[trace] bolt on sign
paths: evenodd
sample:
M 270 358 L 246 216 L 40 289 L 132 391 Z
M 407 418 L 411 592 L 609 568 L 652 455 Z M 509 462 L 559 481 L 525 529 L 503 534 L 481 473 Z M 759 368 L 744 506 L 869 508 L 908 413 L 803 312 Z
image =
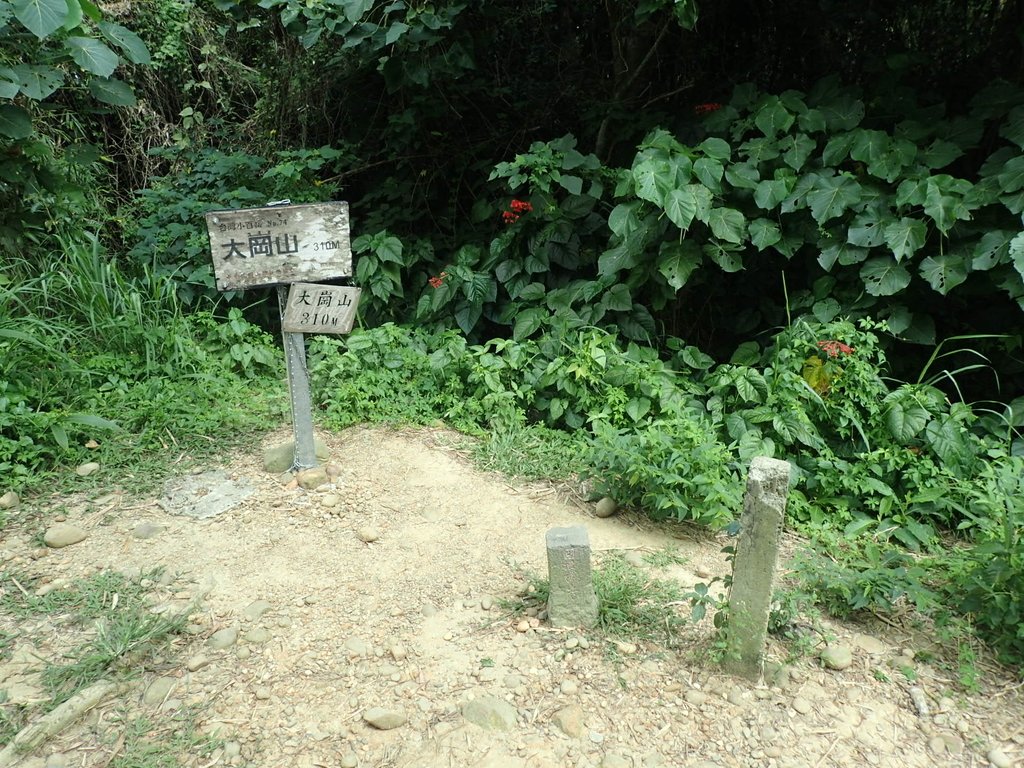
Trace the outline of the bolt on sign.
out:
M 282 331 L 309 334 L 313 333 L 344 334 L 351 332 L 353 325 L 361 291 L 357 288 L 317 284 L 299 283 L 291 285 L 282 321 Z
M 223 291 L 263 286 L 352 276 L 352 256 L 350 244 L 348 205 L 345 201 L 295 205 L 276 205 L 248 209 L 215 211 L 205 214 L 218 290 Z

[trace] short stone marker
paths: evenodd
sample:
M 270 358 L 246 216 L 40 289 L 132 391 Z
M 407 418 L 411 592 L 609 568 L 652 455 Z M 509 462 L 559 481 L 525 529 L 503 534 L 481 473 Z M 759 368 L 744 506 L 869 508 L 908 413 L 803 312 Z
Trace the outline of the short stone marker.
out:
M 777 565 L 779 542 L 783 526 L 789 484 L 790 466 L 787 462 L 765 457 L 754 457 L 749 470 L 740 525 L 733 563 L 733 573 L 728 602 L 727 642 L 729 647 L 723 666 L 728 673 L 755 680 L 762 676 L 768 622 Z
M 555 627 L 594 627 L 598 619 L 598 603 L 592 580 L 589 538 L 586 528 L 581 525 L 561 528 L 552 528 L 546 534 L 546 542 L 548 562 L 550 591 L 547 608 L 549 622 Z

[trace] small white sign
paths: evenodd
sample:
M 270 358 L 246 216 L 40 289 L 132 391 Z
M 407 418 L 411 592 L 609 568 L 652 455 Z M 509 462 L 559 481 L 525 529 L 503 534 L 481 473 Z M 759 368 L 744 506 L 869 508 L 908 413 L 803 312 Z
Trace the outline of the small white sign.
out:
M 310 334 L 316 333 L 339 334 L 347 334 L 352 330 L 361 292 L 358 288 L 306 283 L 297 283 L 290 287 L 286 308 L 282 320 L 282 330 L 286 332 Z
M 350 277 L 352 273 L 348 204 L 343 201 L 311 204 L 270 206 L 250 209 L 217 211 L 205 214 L 218 290 L 223 291 L 251 287 Z

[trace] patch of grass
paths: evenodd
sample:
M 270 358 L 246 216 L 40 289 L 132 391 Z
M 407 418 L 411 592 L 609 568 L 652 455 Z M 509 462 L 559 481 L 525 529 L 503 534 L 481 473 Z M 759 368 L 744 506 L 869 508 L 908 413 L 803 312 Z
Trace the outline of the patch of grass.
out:
M 0 691 L 1 696 L 0 701 L 0 720 L 0 744 L 8 744 L 28 723 L 28 714 L 26 708 L 21 706 L 6 705 L 3 700 L 6 696 L 6 692 Z
M 200 734 L 196 727 L 196 709 L 186 709 L 177 713 L 172 719 L 156 723 L 143 716 L 130 716 L 125 710 L 119 714 L 119 748 L 108 768 L 180 768 L 182 757 L 206 757 L 223 744 L 222 740 Z
M 683 565 L 687 563 L 689 559 L 682 555 L 673 547 L 670 546 L 663 549 L 651 552 L 646 552 L 641 556 L 644 562 L 654 568 L 659 569 L 667 568 L 673 565 Z
M 97 681 L 109 673 L 130 674 L 129 669 L 117 669 L 118 664 L 158 647 L 165 639 L 181 630 L 186 622 L 186 615 L 163 616 L 150 613 L 141 606 L 136 606 L 114 613 L 97 621 L 95 638 L 69 653 L 70 663 L 62 665 L 52 664 L 45 668 L 41 676 L 42 683 L 51 696 L 53 706 L 65 701 L 79 691 Z
M 677 630 L 687 623 L 694 595 L 685 591 L 675 582 L 655 578 L 618 555 L 605 556 L 593 569 L 593 582 L 598 601 L 598 627 L 609 636 L 635 640 L 646 640 L 671 645 L 675 643 Z M 503 602 L 503 607 L 513 613 L 520 613 L 531 607 L 540 607 L 547 603 L 551 586 L 547 579 L 527 575 L 528 583 L 526 594 L 517 601 Z
M 9 573 L 0 574 L 0 605 L 16 616 L 23 617 L 38 614 L 70 614 L 80 621 L 99 618 L 118 608 L 136 606 L 144 603 L 147 588 L 142 586 L 142 578 L 158 579 L 162 569 L 158 569 L 143 575 L 139 580 L 131 580 L 120 572 L 109 570 L 98 573 L 79 581 L 65 589 L 56 589 L 42 596 L 36 596 L 28 589 L 35 586 L 35 582 L 27 577 Z
M 599 624 L 608 634 L 672 643 L 676 630 L 688 620 L 678 609 L 683 605 L 690 605 L 689 596 L 674 582 L 653 578 L 617 554 L 605 558 L 594 571 L 594 585 L 599 601 Z
M 479 439 L 473 441 L 471 450 L 474 462 L 482 469 L 528 480 L 566 480 L 575 476 L 584 469 L 583 459 L 587 443 L 580 437 L 564 431 L 551 429 L 543 425 L 514 423 L 501 425 L 484 433 Z
M 6 660 L 11 657 L 14 645 L 14 641 L 17 636 L 17 634 L 0 630 L 0 661 Z

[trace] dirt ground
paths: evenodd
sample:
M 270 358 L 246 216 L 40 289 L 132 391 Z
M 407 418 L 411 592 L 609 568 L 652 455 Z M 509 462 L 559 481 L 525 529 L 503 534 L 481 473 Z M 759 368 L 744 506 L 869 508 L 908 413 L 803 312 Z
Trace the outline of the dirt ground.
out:
M 111 568 L 136 576 L 160 566 L 165 574 L 152 585 L 157 611 L 192 610 L 188 626 L 121 697 L 106 701 L 16 764 L 25 768 L 108 768 L 126 755 L 125 722 L 139 715 L 167 733 L 187 719 L 222 743 L 204 757 L 184 749 L 170 765 L 270 768 L 406 767 L 411 768 L 695 767 L 1018 766 L 1024 753 L 1024 706 L 1020 682 L 983 667 L 979 693 L 964 693 L 953 670 L 928 656 L 929 641 L 900 626 L 824 624 L 823 634 L 852 652 L 853 664 L 838 672 L 823 667 L 813 646 L 791 660 L 793 649 L 772 640 L 768 658 L 782 669 L 758 685 L 721 675 L 710 658 L 712 629 L 706 622 L 668 643 L 616 641 L 596 631 L 553 629 L 540 618 L 510 615 L 506 604 L 521 597 L 529 574 L 546 574 L 545 532 L 556 525 L 586 525 L 597 564 L 617 551 L 658 579 L 676 578 L 684 587 L 727 572 L 723 537 L 687 537 L 685 528 L 656 526 L 629 515 L 598 519 L 591 505 L 555 487 L 518 483 L 476 470 L 443 430 L 354 429 L 323 435 L 337 472 L 330 483 L 310 491 L 290 486 L 264 469 L 261 450 L 236 456 L 224 469 L 233 482 L 252 486 L 253 493 L 228 511 L 204 519 L 168 512 L 156 497 L 134 498 L 115 484 L 75 503 L 55 499 L 45 514 L 11 514 L 0 545 L 0 566 L 39 576 L 35 589 L 47 589 Z M 66 650 L 60 629 L 45 615 L 26 623 L 0 616 L 8 633 L 17 632 L 13 655 L 0 665 L 0 687 L 33 701 L 42 663 Z M 88 533 L 83 542 L 42 553 L 38 535 L 58 516 Z M 288 440 L 286 431 L 266 435 L 265 447 Z

